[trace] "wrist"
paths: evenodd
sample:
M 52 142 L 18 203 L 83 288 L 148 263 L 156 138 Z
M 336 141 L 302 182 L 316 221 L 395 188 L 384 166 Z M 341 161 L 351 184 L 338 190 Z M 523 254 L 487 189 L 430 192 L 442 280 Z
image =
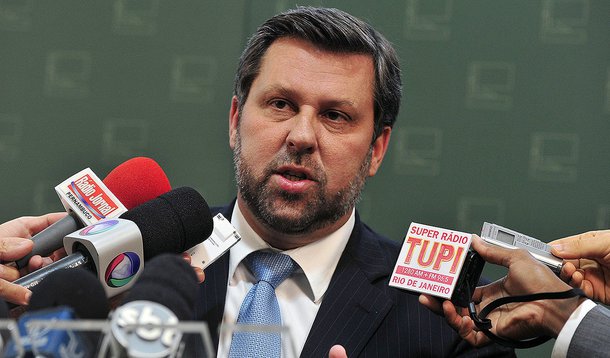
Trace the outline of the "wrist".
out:
M 583 297 L 578 296 L 566 299 L 550 300 L 544 300 L 546 302 L 542 324 L 547 332 L 547 334 L 555 338 L 557 337 L 567 321 L 575 310 L 587 299 Z

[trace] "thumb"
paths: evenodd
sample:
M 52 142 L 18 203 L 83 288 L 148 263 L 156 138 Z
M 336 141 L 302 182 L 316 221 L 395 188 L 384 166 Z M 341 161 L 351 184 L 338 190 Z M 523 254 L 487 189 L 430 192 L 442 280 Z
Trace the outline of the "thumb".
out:
M 589 259 L 594 259 L 603 257 L 610 254 L 610 235 L 601 235 L 602 231 L 592 231 L 585 233 L 576 235 L 553 241 L 550 244 L 552 250 L 552 254 L 564 259 L 578 259 L 582 258 Z
M 347 358 L 347 354 L 344 347 L 340 345 L 335 345 L 330 349 L 329 354 L 329 358 Z
M 501 265 L 505 267 L 509 267 L 511 260 L 514 256 L 514 250 L 498 246 L 495 246 L 487 243 L 477 235 L 473 233 L 472 238 L 472 247 L 475 251 L 479 253 L 482 258 L 487 262 L 498 265 Z

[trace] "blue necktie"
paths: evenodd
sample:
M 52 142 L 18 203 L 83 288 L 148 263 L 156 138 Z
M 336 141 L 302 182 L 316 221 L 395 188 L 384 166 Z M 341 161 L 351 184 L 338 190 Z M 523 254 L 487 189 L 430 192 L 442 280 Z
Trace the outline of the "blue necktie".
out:
M 248 292 L 240 308 L 237 324 L 262 325 L 269 325 L 280 326 L 282 323 L 280 309 L 275 292 L 275 288 L 293 273 L 297 265 L 289 256 L 283 254 L 257 251 L 247 256 L 245 262 L 252 272 L 258 282 Z M 279 332 L 253 332 L 243 331 L 233 333 L 232 341 L 229 354 L 230 358 L 255 357 L 281 357 L 281 337 Z

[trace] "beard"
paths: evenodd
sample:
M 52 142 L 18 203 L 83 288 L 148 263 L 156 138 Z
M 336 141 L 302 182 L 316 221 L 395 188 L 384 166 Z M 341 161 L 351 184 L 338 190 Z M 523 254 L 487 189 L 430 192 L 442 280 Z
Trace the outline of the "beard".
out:
M 327 178 L 326 174 L 318 163 L 314 161 L 310 154 L 292 153 L 286 150 L 278 154 L 265 168 L 260 178 L 256 177 L 252 168 L 247 162 L 242 153 L 240 132 L 238 127 L 236 135 L 236 143 L 233 157 L 238 190 L 241 197 L 257 219 L 265 226 L 277 232 L 289 235 L 302 234 L 309 234 L 334 223 L 350 211 L 360 199 L 360 195 L 365 183 L 372 157 L 372 145 L 354 176 L 345 186 L 333 193 L 327 193 Z M 272 188 L 270 184 L 271 176 L 275 173 L 274 169 L 287 164 L 297 164 L 308 168 L 316 180 L 316 186 L 312 193 L 295 194 Z M 304 209 L 298 211 L 297 215 L 282 215 L 284 209 L 300 206 Z

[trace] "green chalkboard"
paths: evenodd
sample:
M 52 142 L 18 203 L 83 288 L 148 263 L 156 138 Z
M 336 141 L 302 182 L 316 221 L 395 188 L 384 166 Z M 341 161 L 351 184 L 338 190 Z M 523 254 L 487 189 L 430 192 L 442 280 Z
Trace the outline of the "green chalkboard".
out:
M 434 0 L 339 1 L 235 0 L 228 1 L 112 0 L 94 2 L 74 0 L 17 0 L 0 2 L 0 222 L 19 216 L 62 210 L 52 187 L 87 166 L 103 177 L 123 160 L 142 155 L 154 158 L 165 170 L 173 186 L 192 186 L 201 192 L 211 205 L 227 203 L 235 194 L 231 151 L 228 145 L 228 117 L 233 77 L 238 57 L 250 33 L 267 17 L 296 5 L 320 5 L 340 8 L 371 22 L 395 44 L 402 62 L 405 98 L 381 172 L 368 183 L 358 210 L 369 224 L 392 239 L 401 241 L 411 221 L 476 233 L 480 232 L 482 221 L 492 221 L 546 241 L 582 231 L 610 227 L 610 6 L 609 0 Z M 519 357 L 550 355 L 551 342 L 536 349 L 518 352 Z M 486 267 L 486 275 L 497 278 L 504 271 Z

